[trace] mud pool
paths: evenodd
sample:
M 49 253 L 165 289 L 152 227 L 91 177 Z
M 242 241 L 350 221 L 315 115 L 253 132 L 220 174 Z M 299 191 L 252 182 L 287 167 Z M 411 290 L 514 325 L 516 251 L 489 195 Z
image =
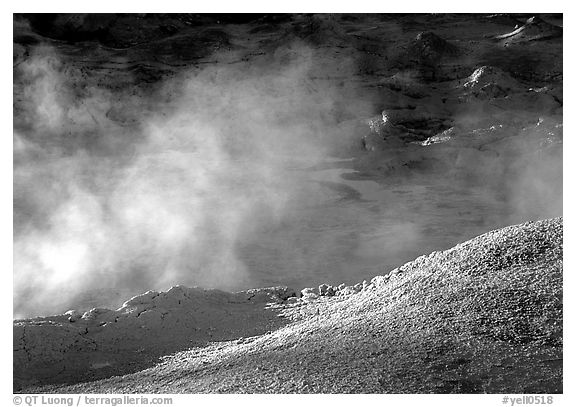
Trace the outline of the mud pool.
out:
M 254 219 L 255 227 L 245 239 L 240 238 L 235 250 L 239 261 L 244 267 L 241 271 L 233 270 L 235 278 L 233 285 L 223 280 L 210 287 L 198 265 L 191 265 L 189 279 L 169 282 L 165 285 L 148 289 L 165 290 L 172 285 L 201 286 L 205 288 L 222 288 L 233 291 L 258 287 L 285 285 L 297 289 L 327 283 L 335 285 L 357 283 L 388 272 L 420 255 L 449 248 L 486 231 L 517 222 L 530 220 L 530 211 L 521 214 L 502 196 L 487 188 L 471 186 L 433 177 L 412 177 L 409 182 L 387 181 L 382 179 L 361 174 L 351 169 L 351 160 L 333 160 L 311 168 L 292 168 L 287 170 L 287 176 L 298 183 L 300 189 L 279 219 L 269 222 Z M 79 309 L 95 306 L 117 307 L 130 296 L 138 293 L 118 285 L 88 292 L 75 304 Z M 205 256 L 210 257 L 209 249 Z

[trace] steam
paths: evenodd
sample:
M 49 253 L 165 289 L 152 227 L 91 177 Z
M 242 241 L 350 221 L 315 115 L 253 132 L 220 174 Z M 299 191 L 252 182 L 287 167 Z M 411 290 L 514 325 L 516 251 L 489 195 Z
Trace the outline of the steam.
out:
M 145 97 L 110 91 L 97 86 L 85 88 L 81 73 L 61 60 L 53 49 L 41 48 L 18 69 L 23 82 L 21 122 L 14 135 L 15 234 L 14 241 L 14 307 L 16 315 L 62 311 L 86 290 L 128 286 L 132 293 L 182 284 L 233 289 L 249 285 L 250 272 L 238 255 L 238 242 L 247 242 L 263 228 L 273 228 L 284 221 L 288 206 L 316 199 L 312 189 L 302 186 L 301 174 L 291 169 L 312 166 L 324 159 L 337 143 L 339 116 L 333 111 L 338 89 L 312 87 L 308 77 L 315 63 L 313 54 L 306 48 L 291 49 L 291 63 L 264 68 L 218 67 L 185 73 Z M 126 126 L 108 117 L 121 105 L 123 117 L 136 121 L 139 126 Z
M 528 220 L 562 215 L 562 176 L 561 153 L 532 154 L 559 117 L 544 117 L 544 124 L 529 122 L 518 135 L 488 146 L 494 150 L 478 153 L 478 145 L 416 147 L 404 145 L 363 157 L 375 168 L 391 162 L 400 168 L 383 187 L 371 181 L 349 181 L 341 177 L 341 168 L 316 178 L 311 168 L 329 168 L 334 156 L 350 156 L 350 145 L 360 146 L 359 123 L 379 112 L 374 108 L 391 95 L 382 94 L 373 102 L 354 81 L 336 79 L 354 77 L 356 59 L 310 48 L 296 41 L 254 61 L 242 64 L 234 53 L 213 55 L 219 63 L 179 74 L 155 87 L 114 88 L 114 78 L 103 84 L 52 48 L 39 46 L 15 69 L 14 140 L 14 313 L 16 317 L 61 312 L 80 306 L 87 295 L 97 296 L 90 305 L 107 306 L 150 289 L 164 289 L 177 284 L 232 290 L 272 284 L 309 285 L 323 281 L 336 283 L 344 274 L 350 283 L 381 273 L 432 250 L 444 249 L 493 228 Z M 402 164 L 414 156 L 416 160 L 433 156 L 456 166 L 440 174 L 412 171 Z M 465 111 L 454 122 L 473 128 L 484 127 L 485 112 Z M 285 264 L 282 277 L 270 267 Z

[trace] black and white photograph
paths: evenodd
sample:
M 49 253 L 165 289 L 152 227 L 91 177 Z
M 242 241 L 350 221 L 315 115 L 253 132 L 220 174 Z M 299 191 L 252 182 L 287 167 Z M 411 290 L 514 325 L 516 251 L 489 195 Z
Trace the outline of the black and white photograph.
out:
M 564 395 L 563 326 L 563 8 L 540 14 L 525 6 L 514 13 L 391 13 L 383 2 L 378 13 L 268 13 L 265 6 L 258 13 L 13 13 L 12 153 L 13 297 L 12 385 L 15 405 L 26 394 L 307 394 L 501 394 L 495 405 L 550 404 Z M 64 404 L 63 396 L 48 404 Z

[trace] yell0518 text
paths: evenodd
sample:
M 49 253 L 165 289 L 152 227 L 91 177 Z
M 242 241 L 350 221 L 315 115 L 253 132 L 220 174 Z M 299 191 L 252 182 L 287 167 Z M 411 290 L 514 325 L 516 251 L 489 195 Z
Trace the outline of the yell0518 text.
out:
M 507 404 L 511 406 L 522 405 L 539 405 L 554 404 L 554 396 L 542 396 L 544 395 L 536 396 L 529 395 L 517 396 L 509 396 L 505 395 L 502 400 L 502 404 Z

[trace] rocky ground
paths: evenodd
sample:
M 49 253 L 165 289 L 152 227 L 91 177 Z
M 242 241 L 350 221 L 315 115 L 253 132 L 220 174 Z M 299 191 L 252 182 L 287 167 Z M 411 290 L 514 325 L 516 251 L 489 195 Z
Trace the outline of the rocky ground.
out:
M 445 251 L 422 256 L 385 275 L 354 286 L 322 286 L 297 292 L 284 288 L 257 289 L 233 294 L 177 286 L 164 293 L 150 292 L 129 300 L 117 311 L 94 309 L 81 315 L 76 313 L 14 322 L 14 372 L 16 392 L 131 393 L 230 392 L 243 393 L 562 393 L 562 274 L 563 268 L 562 217 L 494 230 Z

